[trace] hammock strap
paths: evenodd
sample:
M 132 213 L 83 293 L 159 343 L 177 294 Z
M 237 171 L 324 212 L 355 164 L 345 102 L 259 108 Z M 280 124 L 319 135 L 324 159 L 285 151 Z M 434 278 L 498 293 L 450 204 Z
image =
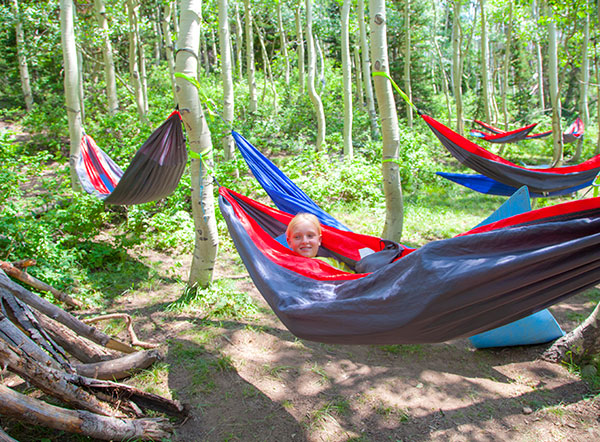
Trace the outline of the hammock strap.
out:
M 403 99 L 420 115 L 422 114 L 421 113 L 411 101 L 404 91 L 403 92 L 391 77 L 390 75 L 385 72 L 377 71 L 376 71 L 372 73 L 372 76 L 378 76 L 386 78 L 390 81 L 393 87 L 400 96 Z

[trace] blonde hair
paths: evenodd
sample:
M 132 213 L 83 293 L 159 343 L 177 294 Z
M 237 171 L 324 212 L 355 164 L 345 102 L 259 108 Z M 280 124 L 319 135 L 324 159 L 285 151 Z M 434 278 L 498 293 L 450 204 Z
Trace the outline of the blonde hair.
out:
M 321 236 L 322 232 L 321 226 L 319 220 L 315 215 L 309 213 L 301 212 L 296 214 L 289 223 L 286 230 L 286 238 L 289 238 L 295 226 L 299 223 L 303 221 L 307 221 L 314 225 L 317 231 L 319 236 Z

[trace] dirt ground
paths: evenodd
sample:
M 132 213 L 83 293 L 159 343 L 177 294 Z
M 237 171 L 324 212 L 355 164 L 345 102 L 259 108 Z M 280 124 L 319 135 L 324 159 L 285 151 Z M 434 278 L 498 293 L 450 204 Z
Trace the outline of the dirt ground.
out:
M 177 289 L 170 285 L 155 287 L 134 297 L 122 297 L 114 307 L 114 311 L 126 311 L 136 316 L 140 338 L 164 343 L 165 362 L 169 364 L 168 377 L 160 380 L 157 386 L 190 407 L 191 414 L 188 420 L 178 426 L 172 441 L 532 441 L 600 441 L 600 401 L 592 396 L 586 384 L 562 366 L 537 359 L 548 345 L 475 350 L 467 339 L 432 345 L 393 346 L 372 346 L 326 345 L 297 339 L 283 327 L 247 277 L 236 280 L 237 288 L 249 294 L 262 309 L 257 317 L 249 321 L 227 321 L 201 320 L 202 315 L 166 313 L 161 307 L 178 297 Z M 581 294 L 551 309 L 563 329 L 567 332 L 578 325 L 568 319 L 574 313 L 587 314 L 594 307 L 588 296 Z M 221 260 L 216 272 L 217 277 L 225 277 L 235 265 L 234 261 Z M 146 256 L 166 268 L 172 267 L 174 259 L 168 256 Z M 200 361 L 212 361 L 209 376 Z M 186 276 L 189 263 L 184 262 L 181 274 Z M 182 363 L 182 355 L 190 355 L 190 359 Z

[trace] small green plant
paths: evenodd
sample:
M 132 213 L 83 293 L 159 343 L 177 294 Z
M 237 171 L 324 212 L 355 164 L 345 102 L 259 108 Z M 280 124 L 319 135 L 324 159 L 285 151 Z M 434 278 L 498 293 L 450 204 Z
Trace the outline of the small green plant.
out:
M 239 319 L 249 317 L 257 313 L 257 308 L 251 298 L 246 294 L 235 291 L 233 284 L 231 280 L 219 280 L 210 285 L 209 287 L 202 289 L 196 286 L 187 287 L 181 297 L 176 301 L 167 306 L 166 311 L 181 311 L 189 309 L 200 309 L 205 318 L 209 317 L 217 319 Z

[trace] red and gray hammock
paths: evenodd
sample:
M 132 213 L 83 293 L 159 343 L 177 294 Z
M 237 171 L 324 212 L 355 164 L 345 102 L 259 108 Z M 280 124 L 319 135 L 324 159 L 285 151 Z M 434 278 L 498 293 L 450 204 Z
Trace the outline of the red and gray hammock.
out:
M 299 256 L 278 241 L 292 215 L 264 205 L 228 189 L 220 187 L 219 205 L 235 245 L 256 287 L 285 326 L 297 337 L 320 342 L 347 344 L 400 344 L 441 342 L 484 332 L 524 318 L 600 283 L 600 198 L 580 200 L 535 210 L 484 225 L 453 238 L 431 242 L 417 249 L 402 247 L 400 258 L 369 273 L 353 274 L 336 269 L 321 261 Z M 386 252 L 385 244 L 378 238 L 323 226 L 321 256 L 335 256 L 352 266 L 371 256 Z
M 475 123 L 484 128 L 487 132 L 476 129 L 471 129 L 470 134 L 475 137 L 494 143 L 504 143 L 515 142 L 527 139 L 539 139 L 551 135 L 552 130 L 533 134 L 530 133 L 538 123 L 534 123 L 521 128 L 515 129 L 511 131 L 505 131 L 488 124 L 479 120 L 474 120 Z M 563 134 L 563 143 L 571 143 L 583 137 L 584 133 L 584 123 L 578 116 L 575 121 L 571 124 Z
M 600 154 L 582 163 L 572 166 L 548 168 L 529 168 L 515 164 L 491 152 L 463 137 L 429 116 L 420 115 L 448 151 L 459 161 L 464 165 L 487 177 L 507 186 L 517 189 L 526 184 L 532 194 L 544 195 L 577 189 L 591 185 L 600 170 Z
M 187 153 L 180 115 L 178 111 L 174 111 L 161 126 L 155 130 L 137 152 L 125 172 L 101 149 L 97 145 L 90 135 L 84 134 L 81 141 L 80 154 L 76 166 L 77 173 L 82 186 L 85 191 L 102 199 L 107 203 L 121 205 L 139 204 L 164 198 L 175 190 L 182 176 L 187 160 Z

